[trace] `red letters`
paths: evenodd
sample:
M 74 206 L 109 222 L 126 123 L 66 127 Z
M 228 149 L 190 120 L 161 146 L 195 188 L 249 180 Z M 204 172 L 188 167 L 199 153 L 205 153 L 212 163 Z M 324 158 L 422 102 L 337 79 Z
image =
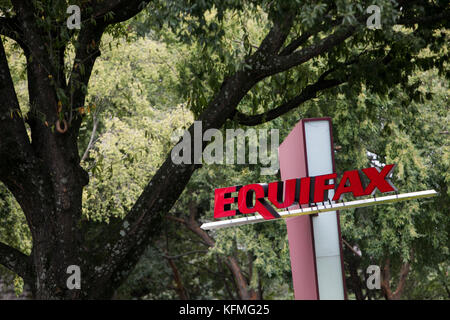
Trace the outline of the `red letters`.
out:
M 327 180 L 336 180 L 337 176 L 335 173 L 318 176 L 313 178 L 309 177 L 298 179 L 291 179 L 284 182 L 272 182 L 267 185 L 255 184 L 251 184 L 241 187 L 232 187 L 217 189 L 215 191 L 215 198 L 214 217 L 219 218 L 233 216 L 238 212 L 245 214 L 258 213 L 266 219 L 272 219 L 280 217 L 278 213 L 269 203 L 279 209 L 287 208 L 295 204 L 303 205 L 310 203 L 311 195 L 311 182 L 314 178 L 314 188 L 313 199 L 315 203 L 318 203 L 330 200 L 327 194 L 329 190 L 333 189 L 337 186 L 333 201 L 341 200 L 343 194 L 351 192 L 354 197 L 358 197 L 373 194 L 377 188 L 381 193 L 397 191 L 387 177 L 393 170 L 396 165 L 387 165 L 380 171 L 373 167 L 361 170 L 369 178 L 370 182 L 364 191 L 358 170 L 345 171 L 339 184 L 335 183 L 327 184 Z M 236 198 L 230 195 L 238 191 L 238 210 L 231 210 L 231 204 L 236 203 Z M 266 201 L 266 196 L 269 201 Z
M 299 189 L 300 194 L 295 196 L 299 198 L 298 201 L 299 205 L 301 205 L 308 204 L 310 201 L 310 194 L 311 178 L 309 177 L 304 177 L 306 178 L 297 179 L 300 180 L 300 191 Z
M 386 176 L 390 174 L 393 170 L 396 165 L 392 164 L 390 165 L 385 165 L 381 171 L 374 167 L 367 168 L 362 170 L 371 181 L 364 192 L 365 195 L 374 194 L 376 187 L 381 193 L 396 191 L 395 187 L 390 183 L 389 179 L 386 179 Z
M 341 200 L 343 194 L 346 193 L 352 192 L 354 197 L 359 197 L 365 195 L 358 171 L 359 170 L 348 171 L 344 172 L 343 176 L 338 186 L 335 194 L 332 201 Z M 346 186 L 347 180 L 349 181 L 349 186 Z
M 239 211 L 244 214 L 248 214 L 257 212 L 267 220 L 278 218 L 280 217 L 278 213 L 264 200 L 265 194 L 263 186 L 259 184 L 251 184 L 243 187 L 239 190 L 238 201 Z M 253 195 L 250 191 L 254 192 L 255 196 L 255 204 L 250 207 L 253 201 Z
M 268 188 L 268 197 L 269 201 L 279 209 L 286 208 L 294 204 L 296 188 L 296 183 L 297 179 L 291 179 L 284 182 L 275 182 L 269 183 Z M 286 186 L 284 189 L 284 183 Z M 284 201 L 282 200 L 284 197 Z
M 334 184 L 325 184 L 326 180 L 336 179 L 337 175 L 335 174 L 328 174 L 326 175 L 317 176 L 315 179 L 314 201 L 316 203 L 325 201 L 324 200 L 324 195 L 325 191 L 332 189 L 334 189 Z M 328 196 L 327 199 L 328 201 Z
M 214 218 L 220 218 L 224 217 L 233 216 L 236 214 L 236 210 L 230 210 L 230 205 L 235 202 L 235 198 L 231 197 L 230 196 L 231 193 L 236 192 L 236 188 L 234 185 L 233 187 L 229 187 L 225 188 L 215 189 L 215 201 L 214 214 Z

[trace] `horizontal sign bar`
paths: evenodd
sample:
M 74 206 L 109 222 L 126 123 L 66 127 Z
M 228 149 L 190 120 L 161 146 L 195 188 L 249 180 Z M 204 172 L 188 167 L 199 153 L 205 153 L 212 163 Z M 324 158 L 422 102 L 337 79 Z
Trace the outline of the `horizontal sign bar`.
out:
M 261 215 L 257 214 L 253 216 L 231 219 L 205 223 L 201 225 L 201 228 L 205 230 L 210 230 L 230 227 L 251 224 L 269 221 L 274 221 L 297 216 L 321 213 L 326 212 L 371 206 L 381 204 L 386 204 L 415 199 L 432 197 L 437 195 L 436 190 L 427 190 L 425 191 L 413 192 L 380 197 L 375 197 L 367 199 L 358 200 L 347 202 L 343 202 L 331 204 L 325 204 L 301 209 L 297 209 L 279 212 L 281 218 L 268 220 L 265 220 Z

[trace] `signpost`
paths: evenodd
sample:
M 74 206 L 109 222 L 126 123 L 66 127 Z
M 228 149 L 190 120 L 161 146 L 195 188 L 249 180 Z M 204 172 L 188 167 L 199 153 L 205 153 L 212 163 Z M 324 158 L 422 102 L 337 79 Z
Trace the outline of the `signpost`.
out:
M 343 262 L 339 215 L 338 211 L 330 211 L 330 213 L 289 219 L 286 221 L 290 248 L 291 264 L 295 299 L 333 299 L 340 300 L 346 298 L 345 277 Z M 281 175 L 283 180 L 291 178 L 292 174 L 297 173 L 304 177 L 335 173 L 331 118 L 321 119 L 303 119 L 297 124 L 279 148 L 279 156 Z M 298 149 L 298 158 L 293 159 L 290 154 L 290 149 Z M 328 199 L 334 197 L 334 190 L 330 189 Z M 308 226 L 310 235 L 306 236 L 302 234 Z M 303 261 L 308 254 L 308 265 Z
M 343 210 L 435 196 L 438 192 L 431 190 L 377 197 L 374 196 L 376 189 L 383 193 L 397 191 L 389 180 L 395 165 L 386 165 L 380 170 L 373 167 L 360 170 L 345 171 L 338 184 L 335 170 L 331 118 L 302 119 L 279 147 L 279 158 L 282 182 L 274 182 L 267 184 L 254 184 L 216 189 L 214 218 L 230 217 L 243 213 L 244 217 L 221 220 L 202 224 L 201 229 L 209 230 L 282 219 L 286 219 L 295 299 L 321 300 L 328 299 L 339 300 L 346 299 L 346 293 L 339 216 L 339 210 Z M 368 196 L 374 197 L 345 202 L 341 201 L 344 194 L 351 194 L 355 197 Z M 369 182 L 364 185 L 362 175 Z

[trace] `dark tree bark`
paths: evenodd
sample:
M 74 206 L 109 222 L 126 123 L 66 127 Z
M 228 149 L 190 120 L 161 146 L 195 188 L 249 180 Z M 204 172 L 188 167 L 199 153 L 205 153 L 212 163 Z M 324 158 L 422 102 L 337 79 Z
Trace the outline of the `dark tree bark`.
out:
M 79 35 L 74 67 L 68 84 L 63 73 L 65 44 L 54 45 L 59 36 L 53 29 L 46 32 L 38 25 L 36 17 L 38 13 L 30 1 L 12 1 L 17 16 L 9 21 L 2 30 L 17 31 L 13 36 L 23 48 L 27 59 L 28 88 L 30 103 L 30 111 L 26 118 L 31 130 L 31 142 L 28 136 L 14 89 L 2 43 L 0 43 L 0 92 L 4 99 L 0 105 L 1 116 L 0 139 L 0 178 L 16 198 L 24 212 L 32 234 L 33 246 L 31 256 L 25 258 L 15 254 L 17 271 L 32 288 L 36 297 L 41 299 L 64 298 L 81 298 L 83 290 L 68 290 L 66 285 L 67 275 L 66 270 L 69 265 L 79 265 L 83 271 L 83 276 L 88 279 L 87 257 L 91 255 L 85 244 L 83 231 L 80 227 L 81 215 L 81 200 L 83 187 L 88 183 L 87 173 L 80 167 L 77 140 L 81 118 L 72 119 L 74 106 L 84 106 L 85 92 L 82 87 L 87 85 L 96 59 L 99 55 L 98 46 L 106 24 L 98 12 L 93 12 L 95 23 L 87 22 Z M 116 15 L 114 20 L 127 19 L 137 12 L 136 7 L 141 1 L 121 2 L 120 11 L 123 15 Z M 63 90 L 72 98 L 69 105 L 62 105 L 56 91 Z M 69 128 L 64 134 L 51 129 L 59 121 Z M 86 296 L 90 295 L 89 281 L 83 281 Z M 127 12 L 126 5 L 130 10 L 130 16 L 125 16 L 123 12 Z M 14 263 L 9 260 L 5 264 L 13 267 Z M 24 275 L 22 269 L 31 270 Z M 84 71 L 79 71 L 82 62 Z
M 31 288 L 36 298 L 51 299 L 111 298 L 115 290 L 128 276 L 149 243 L 159 237 L 162 221 L 182 192 L 197 166 L 185 164 L 175 166 L 169 156 L 150 181 L 137 201 L 123 221 L 115 220 L 107 225 L 82 220 L 82 188 L 88 184 L 88 174 L 81 168 L 77 140 L 82 118 L 76 110 L 84 105 L 87 87 L 96 59 L 100 55 L 99 44 L 105 29 L 112 24 L 127 20 L 137 14 L 148 1 L 136 0 L 86 1 L 82 7 L 83 25 L 77 36 L 75 58 L 70 75 L 67 79 L 64 70 L 64 55 L 69 39 L 64 38 L 62 30 L 65 26 L 46 28 L 39 20 L 48 13 L 34 7 L 32 1 L 12 0 L 14 17 L 0 17 L 0 35 L 13 39 L 21 46 L 26 57 L 30 111 L 25 117 L 21 114 L 2 41 L 0 41 L 0 164 L 0 179 L 15 197 L 22 208 L 31 231 L 33 246 L 31 255 L 27 256 L 4 244 L 0 245 L 0 263 L 22 276 Z M 316 43 L 301 48 L 310 38 L 325 27 L 313 28 L 285 45 L 298 12 L 293 11 L 282 17 L 274 18 L 273 26 L 255 53 L 246 58 L 246 64 L 251 67 L 228 75 L 199 118 L 203 123 L 203 131 L 213 128 L 221 128 L 227 120 L 237 116 L 239 121 L 251 125 L 275 118 L 313 97 L 320 91 L 340 84 L 342 80 L 320 78 L 305 88 L 298 98 L 265 115 L 253 117 L 236 112 L 237 106 L 255 84 L 263 79 L 302 64 L 316 57 L 325 55 L 365 28 L 365 24 L 332 26 L 333 31 Z M 226 262 L 237 280 L 241 298 L 251 298 L 255 295 L 244 285 L 245 280 L 236 260 L 232 256 Z M 69 265 L 78 265 L 81 269 L 81 290 L 69 290 L 66 285 L 68 276 L 66 270 Z M 427 17 L 424 21 L 439 26 L 448 19 L 448 10 L 439 10 L 437 18 Z M 30 126 L 31 140 L 27 133 L 25 122 Z M 206 233 L 205 240 L 214 245 Z M 414 19 L 409 18 L 406 23 L 414 23 Z M 193 135 L 193 125 L 188 129 Z M 61 91 L 67 99 L 61 99 Z
M 348 270 L 350 274 L 350 283 L 356 298 L 356 300 L 364 300 L 364 295 L 362 290 L 362 286 L 361 286 L 363 283 L 358 273 L 358 264 L 355 258 L 351 258 L 348 262 Z

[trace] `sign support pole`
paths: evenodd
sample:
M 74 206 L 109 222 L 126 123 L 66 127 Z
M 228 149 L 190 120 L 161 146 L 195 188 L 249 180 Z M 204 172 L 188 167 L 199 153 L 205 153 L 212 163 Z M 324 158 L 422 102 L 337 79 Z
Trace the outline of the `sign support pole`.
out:
M 314 216 L 303 216 L 286 219 L 290 252 L 292 273 L 295 299 L 302 300 L 313 300 L 326 299 L 341 300 L 346 298 L 345 276 L 343 263 L 342 244 L 339 219 L 339 213 L 336 211 L 327 213 L 320 213 Z M 279 147 L 279 156 L 281 176 L 283 180 L 321 175 L 335 172 L 331 118 L 315 118 L 313 119 L 302 119 L 295 127 Z M 329 190 L 328 198 L 333 198 L 334 190 Z

